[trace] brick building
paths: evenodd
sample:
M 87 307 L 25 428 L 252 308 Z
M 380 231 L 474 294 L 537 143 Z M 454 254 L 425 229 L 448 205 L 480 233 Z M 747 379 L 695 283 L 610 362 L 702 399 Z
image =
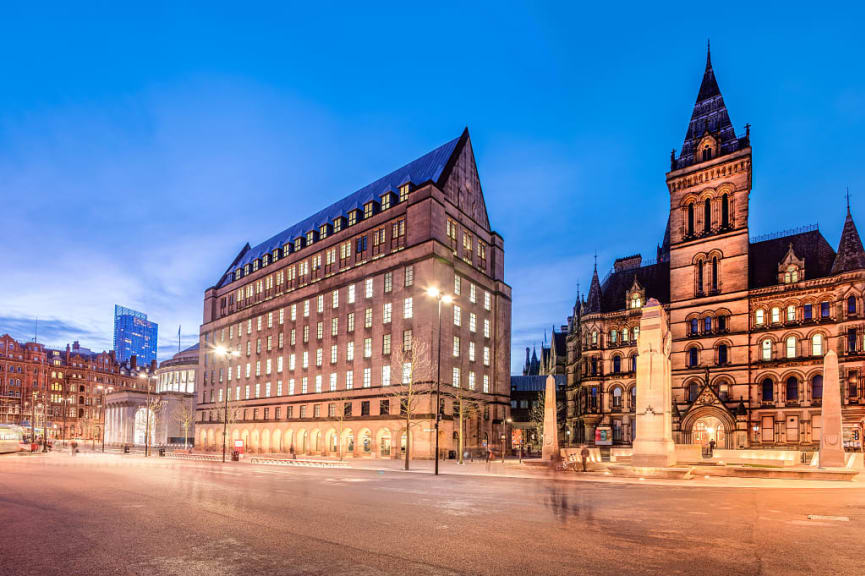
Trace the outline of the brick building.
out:
M 102 393 L 110 390 L 136 390 L 146 386 L 140 374 L 148 374 L 156 365 L 144 368 L 138 366 L 135 359 L 123 364 L 117 362 L 113 352 L 97 353 L 80 346 L 77 341 L 62 350 L 48 348 L 37 342 L 19 342 L 5 333 L 0 339 L 0 421 L 26 425 L 28 429 L 35 414 L 36 435 L 41 435 L 41 428 L 47 427 L 49 438 L 68 439 L 100 440 L 102 428 Z
M 439 350 L 443 400 L 440 445 L 443 453 L 455 450 L 454 393 L 463 394 L 482 407 L 464 423 L 467 447 L 500 442 L 509 409 L 511 287 L 504 283 L 503 239 L 490 228 L 468 130 L 462 135 L 252 248 L 247 243 L 214 286 L 205 291 L 195 445 L 220 450 L 227 404 L 230 441 L 242 440 L 250 451 L 399 458 L 404 445 L 403 399 L 394 395 L 404 382 L 416 384 L 421 393 L 411 431 L 412 457 L 433 457 L 434 384 Z M 426 293 L 431 287 L 453 297 L 453 304 L 442 303 L 440 351 L 437 300 Z
M 843 383 L 845 444 L 860 448 L 865 405 L 865 307 L 865 253 L 848 206 L 837 254 L 815 226 L 754 239 L 749 237 L 749 196 L 751 189 L 751 149 L 748 125 L 743 136 L 735 134 L 708 55 L 706 68 L 681 151 L 671 156 L 671 167 L 666 176 L 670 210 L 666 231 L 654 262 L 644 262 L 639 254 L 616 260 L 610 274 L 601 282 L 596 265 L 587 299 L 578 299 L 569 323 L 567 342 L 569 391 L 568 421 L 578 440 L 594 441 L 605 428 L 614 443 L 629 443 L 634 436 L 635 364 L 641 307 L 650 297 L 659 300 L 668 311 L 672 336 L 673 427 L 677 443 L 706 443 L 711 439 L 727 447 L 809 447 L 820 443 L 823 354 L 831 348 L 838 352 Z

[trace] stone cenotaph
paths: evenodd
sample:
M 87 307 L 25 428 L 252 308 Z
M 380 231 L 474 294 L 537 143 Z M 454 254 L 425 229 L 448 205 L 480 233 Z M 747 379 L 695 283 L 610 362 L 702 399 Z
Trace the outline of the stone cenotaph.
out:
M 666 312 L 656 299 L 650 298 L 643 308 L 640 322 L 636 382 L 636 437 L 633 444 L 632 467 L 667 467 L 675 464 L 676 460 L 674 443 L 672 439 L 672 391 L 670 355 L 671 349 L 671 339 Z
M 822 430 L 819 454 L 819 468 L 845 467 L 845 456 L 843 446 L 839 371 L 837 355 L 834 350 L 829 350 L 824 357 L 824 383 L 821 412 Z
M 545 461 L 556 461 L 560 458 L 558 436 L 557 409 L 556 385 L 554 376 L 550 375 L 546 378 L 544 410 L 544 422 L 542 452 L 542 459 Z

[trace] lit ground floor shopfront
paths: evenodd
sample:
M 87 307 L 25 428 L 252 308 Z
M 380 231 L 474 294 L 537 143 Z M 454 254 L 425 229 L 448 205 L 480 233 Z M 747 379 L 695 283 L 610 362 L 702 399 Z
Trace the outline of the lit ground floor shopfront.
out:
M 435 452 L 435 425 L 433 419 L 426 418 L 412 422 L 407 435 L 405 420 L 389 419 L 313 419 L 278 422 L 251 421 L 231 423 L 227 426 L 220 422 L 197 422 L 196 427 L 196 448 L 210 451 L 221 451 L 223 446 L 223 432 L 227 432 L 226 443 L 228 451 L 237 446 L 247 453 L 301 455 L 320 457 L 403 458 L 407 445 L 412 459 L 432 459 Z M 505 430 L 500 420 L 467 419 L 464 423 L 463 446 L 465 451 L 478 452 L 489 446 L 499 451 Z M 446 419 L 440 422 L 439 449 L 441 458 L 455 458 L 459 447 L 458 425 L 454 420 Z

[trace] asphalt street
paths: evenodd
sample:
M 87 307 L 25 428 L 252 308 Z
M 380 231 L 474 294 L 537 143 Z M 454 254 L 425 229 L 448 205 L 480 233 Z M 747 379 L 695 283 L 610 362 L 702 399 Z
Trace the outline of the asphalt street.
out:
M 310 469 L 191 462 L 118 456 L 50 454 L 0 457 L 0 575 L 183 575 L 320 574 L 325 575 L 432 574 L 785 574 L 865 575 L 865 488 L 722 487 L 510 478 L 490 476 L 410 474 L 393 471 Z

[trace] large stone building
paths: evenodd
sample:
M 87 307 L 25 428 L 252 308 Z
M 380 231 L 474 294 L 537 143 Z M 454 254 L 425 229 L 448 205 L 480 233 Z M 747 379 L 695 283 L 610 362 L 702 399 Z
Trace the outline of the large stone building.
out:
M 404 382 L 421 392 L 412 402 L 411 456 L 426 458 L 434 456 L 434 402 L 431 391 L 437 376 L 437 356 L 441 356 L 440 377 L 444 393 L 439 447 L 445 454 L 457 449 L 453 397 L 464 394 L 482 406 L 464 424 L 468 448 L 486 442 L 498 444 L 505 429 L 509 406 L 511 288 L 505 283 L 503 239 L 491 229 L 467 129 L 462 135 L 254 247 L 244 247 L 214 286 L 205 292 L 199 373 L 197 445 L 219 450 L 223 444 L 223 429 L 229 427 L 229 445 L 241 440 L 248 451 L 305 454 L 398 457 L 405 446 Z M 431 287 L 453 298 L 453 304 L 441 303 L 441 333 L 438 328 L 438 300 L 427 293 Z
M 37 342 L 19 342 L 5 333 L 0 339 L 0 421 L 21 424 L 35 428 L 38 436 L 47 428 L 49 438 L 101 441 L 103 426 L 102 396 L 112 390 L 135 390 L 145 388 L 145 379 L 140 376 L 150 374 L 155 368 L 155 363 L 149 366 L 138 366 L 135 356 L 125 363 L 118 362 L 113 351 L 97 353 L 79 345 L 77 341 L 63 349 L 50 349 Z
M 611 273 L 601 282 L 595 269 L 587 298 L 575 306 L 568 333 L 569 423 L 579 441 L 611 437 L 613 443 L 629 443 L 634 435 L 635 368 L 641 308 L 648 298 L 658 298 L 669 314 L 672 337 L 673 426 L 677 443 L 705 443 L 714 438 L 721 447 L 812 447 L 820 441 L 823 355 L 831 348 L 839 354 L 843 384 L 845 441 L 849 447 L 860 447 L 865 401 L 863 373 L 865 366 L 865 254 L 848 206 L 837 254 L 815 226 L 751 240 L 748 227 L 752 169 L 749 130 L 741 137 L 734 131 L 709 57 L 684 142 L 677 157 L 674 150 L 666 180 L 669 196 L 669 221 L 655 261 L 645 263 L 639 255 L 617 259 Z

